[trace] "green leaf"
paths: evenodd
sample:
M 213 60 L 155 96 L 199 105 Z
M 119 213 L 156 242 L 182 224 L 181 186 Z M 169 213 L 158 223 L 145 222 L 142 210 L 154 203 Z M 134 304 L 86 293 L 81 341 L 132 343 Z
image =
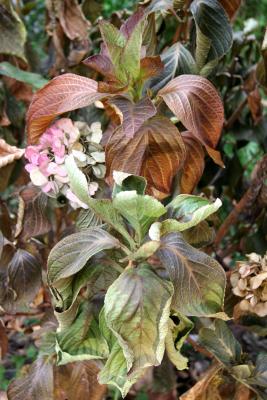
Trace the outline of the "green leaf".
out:
M 84 204 L 88 206 L 89 193 L 88 189 L 88 185 L 86 177 L 83 172 L 79 169 L 74 159 L 74 155 L 70 155 L 65 158 L 65 164 L 68 175 L 70 182 L 70 187 L 72 191 Z
M 115 74 L 117 79 L 123 83 L 127 83 L 127 76 L 123 67 L 120 63 L 120 61 L 124 47 L 126 46 L 126 39 L 122 33 L 112 24 L 106 21 L 101 21 L 99 25 L 102 37 L 107 48 L 109 53 L 110 59 L 114 67 Z
M 26 40 L 27 33 L 25 27 L 23 23 L 16 12 L 15 12 L 11 1 L 7 0 L 1 0 L 0 7 L 0 27 L 1 35 L 0 50 L 0 54 L 6 54 L 15 56 L 20 58 L 27 62 L 25 56 L 24 48 Z
M 171 283 L 160 278 L 145 264 L 137 268 L 129 269 L 125 270 L 113 284 L 109 288 L 105 297 L 105 315 L 108 326 L 114 334 L 123 350 L 124 355 L 127 361 L 127 371 L 141 369 L 153 365 L 160 365 L 165 349 L 164 341 L 167 333 L 171 299 L 173 294 L 173 288 Z
M 88 202 L 90 206 L 94 211 L 96 215 L 122 235 L 128 242 L 130 244 L 131 248 L 135 248 L 135 243 L 134 241 L 126 229 L 124 224 L 123 219 L 119 212 L 114 206 L 111 200 L 107 199 L 97 199 L 89 198 Z
M 214 323 L 214 329 L 206 328 L 202 328 L 199 333 L 200 340 L 203 345 L 222 363 L 228 366 L 232 364 L 240 362 L 241 355 L 242 351 L 239 342 L 235 338 L 233 334 L 225 322 L 217 319 Z
M 48 259 L 48 276 L 49 282 L 54 286 L 60 279 L 69 277 L 75 274 L 81 270 L 92 256 L 104 250 L 121 247 L 119 241 L 102 229 L 95 227 L 72 234 L 66 237 L 56 244 L 50 253 Z
M 256 361 L 256 365 L 251 377 L 249 380 L 249 383 L 267 388 L 267 354 L 262 353 L 260 354 L 259 354 Z
M 177 233 L 171 233 L 161 238 L 162 245 L 160 249 L 157 253 L 163 266 L 167 269 L 171 280 L 174 285 L 174 295 L 172 304 L 172 308 L 176 311 L 185 315 L 192 316 L 207 316 L 216 314 L 222 310 L 226 283 L 225 272 L 218 262 L 204 253 L 194 248 L 185 242 L 181 234 Z M 225 317 L 224 313 L 217 316 L 220 317 Z
M 119 171 L 113 171 L 113 176 L 115 184 L 114 185 L 113 190 L 112 197 L 115 197 L 119 192 L 124 191 L 130 191 L 134 190 L 140 195 L 144 195 L 146 189 L 147 183 L 145 177 L 130 174 Z
M 145 371 L 143 369 L 139 370 L 133 371 L 129 374 L 127 372 L 127 363 L 123 351 L 118 342 L 115 336 L 112 332 L 108 327 L 105 316 L 103 307 L 100 313 L 99 318 L 100 329 L 102 334 L 107 342 L 109 346 L 110 350 L 110 354 L 104 366 L 98 376 L 98 379 L 101 384 L 109 384 L 113 385 L 118 388 L 121 392 L 122 396 L 125 397 L 131 387 Z
M 169 320 L 169 328 L 168 333 L 166 337 L 166 348 L 167 354 L 171 362 L 175 365 L 178 370 L 182 370 L 187 368 L 188 361 L 187 357 L 184 357 L 180 352 L 183 345 L 190 332 L 193 328 L 194 324 L 186 317 L 180 314 L 174 316 L 179 319 L 178 326 L 171 317 Z
M 161 59 L 164 65 L 164 69 L 159 75 L 154 78 L 150 79 L 146 85 L 148 87 L 155 93 L 159 91 L 162 88 L 171 80 L 176 76 L 183 74 L 188 74 L 197 73 L 196 64 L 194 59 L 190 52 L 180 43 L 175 43 L 161 54 Z
M 126 192 L 121 192 L 116 195 L 113 201 L 114 206 L 121 214 L 131 225 L 135 229 L 137 237 L 137 241 L 140 243 L 146 234 L 151 224 L 157 220 L 161 216 L 166 213 L 165 207 L 158 201 L 154 198 L 150 196 L 146 195 L 138 195 L 136 191 L 124 191 Z
M 102 225 L 102 220 L 98 217 L 96 215 L 92 209 L 81 209 L 76 220 L 76 223 L 75 223 L 78 230 L 80 230 L 80 231 L 88 228 Z
M 135 252 L 130 254 L 128 257 L 129 260 L 138 260 L 147 259 L 151 256 L 159 249 L 160 245 L 160 241 L 149 241 L 145 243 Z
M 59 366 L 69 362 L 96 359 L 104 359 L 108 357 L 109 351 L 106 341 L 101 334 L 96 317 L 94 315 L 94 311 L 87 302 L 81 305 L 75 320 L 68 328 L 58 333 L 56 337 L 57 341 L 56 349 L 58 357 Z
M 232 30 L 229 20 L 226 13 L 218 0 L 194 0 L 190 7 L 196 26 L 197 43 L 196 54 L 197 64 L 200 69 L 204 66 L 205 62 L 211 60 L 220 58 L 227 53 L 230 48 L 231 48 L 233 39 Z
M 44 85 L 48 83 L 48 80 L 47 80 L 40 75 L 39 74 L 26 71 L 20 69 L 13 65 L 8 62 L 1 62 L 0 65 L 0 75 L 7 76 L 11 78 L 15 79 L 18 81 L 26 83 L 30 85 L 35 89 L 39 89 L 43 87 Z
M 125 75 L 134 80 L 136 80 L 140 73 L 140 61 L 141 55 L 142 39 L 142 35 L 144 27 L 144 23 L 141 19 L 135 27 L 128 40 L 122 53 L 120 61 L 120 65 L 125 71 Z
M 163 235 L 170 232 L 181 231 L 188 229 L 197 225 L 204 220 L 214 213 L 221 207 L 222 203 L 220 199 L 216 199 L 215 203 L 210 203 L 208 199 L 198 196 L 183 194 L 177 196 L 172 202 L 168 204 L 167 208 L 169 217 L 174 219 L 168 219 L 162 222 L 161 229 L 162 236 Z

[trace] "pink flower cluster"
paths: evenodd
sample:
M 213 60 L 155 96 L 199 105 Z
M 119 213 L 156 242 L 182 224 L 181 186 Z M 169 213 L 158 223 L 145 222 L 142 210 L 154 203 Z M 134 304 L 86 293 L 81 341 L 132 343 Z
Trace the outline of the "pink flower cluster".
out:
M 74 208 L 81 207 L 87 208 L 87 206 L 81 202 L 71 190 L 68 184 L 69 182 L 68 174 L 64 164 L 66 156 L 68 155 L 72 147 L 79 139 L 80 134 L 79 130 L 69 118 L 62 118 L 45 131 L 45 132 L 41 137 L 38 145 L 30 146 L 26 147 L 25 156 L 29 162 L 25 167 L 29 174 L 34 185 L 39 186 L 48 196 L 55 197 L 62 193 L 71 203 Z

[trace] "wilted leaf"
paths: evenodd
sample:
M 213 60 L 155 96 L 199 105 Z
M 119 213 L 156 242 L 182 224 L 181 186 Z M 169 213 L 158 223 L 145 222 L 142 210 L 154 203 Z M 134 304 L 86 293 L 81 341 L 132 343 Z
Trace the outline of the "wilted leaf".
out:
M 198 225 L 187 230 L 183 231 L 183 236 L 186 241 L 194 247 L 201 247 L 199 248 L 206 246 L 210 244 L 214 241 L 216 235 L 215 234 L 215 229 L 212 227 L 210 227 L 207 221 L 203 221 L 198 224 Z
M 89 304 L 84 303 L 83 305 L 82 303 L 75 319 L 69 327 L 57 334 L 57 343 L 56 347 L 59 365 L 65 364 L 69 362 L 96 359 L 104 359 L 108 357 L 109 351 L 107 344 L 100 332 L 98 323 L 92 309 Z
M 138 267 L 126 270 L 118 278 L 109 288 L 105 297 L 105 315 L 108 327 L 112 330 L 123 350 L 127 363 L 127 370 L 138 370 L 153 365 L 160 365 L 164 352 L 164 343 L 167 332 L 167 328 L 170 309 L 170 305 L 173 292 L 172 284 L 160 278 L 146 265 Z
M 33 300 L 40 288 L 41 284 L 41 280 L 42 266 L 39 259 L 25 250 L 18 249 L 11 260 L 8 265 L 7 274 L 6 297 L 2 305 L 7 312 L 14 312 L 17 310 L 22 310 L 26 308 L 29 302 Z
M 221 207 L 222 203 L 220 199 L 216 199 L 215 203 L 210 203 L 209 200 L 203 197 L 183 194 L 174 198 L 167 206 L 168 213 L 168 217 L 175 219 L 174 221 L 168 219 L 162 222 L 162 227 L 163 231 L 167 233 L 172 229 L 183 231 L 197 225 L 198 224 L 209 216 L 217 211 Z
M 167 196 L 170 192 L 173 178 L 183 163 L 185 156 L 185 150 L 184 145 L 178 130 L 170 121 L 167 117 L 157 116 L 145 122 L 136 134 L 133 139 L 126 138 L 121 130 L 116 131 L 110 139 L 106 147 L 107 180 L 111 185 L 113 180 L 112 171 L 121 171 L 137 175 L 144 176 L 148 183 L 148 191 L 157 197 L 162 198 Z
M 133 138 L 135 134 L 143 124 L 147 120 L 155 115 L 157 111 L 153 103 L 149 98 L 145 98 L 141 100 L 136 104 L 125 98 L 121 98 L 117 97 L 111 101 L 111 106 L 115 106 L 115 112 L 117 108 L 122 114 L 122 123 L 121 128 L 122 132 L 125 136 L 129 138 Z
M 162 247 L 157 253 L 163 266 L 167 269 L 175 290 L 172 305 L 173 309 L 185 315 L 205 316 L 217 313 L 222 310 L 225 287 L 225 273 L 221 266 L 212 258 L 204 253 L 199 251 L 188 244 L 184 241 L 181 234 L 177 233 L 170 233 L 161 239 L 162 243 Z
M 78 399 L 81 400 L 103 400 L 107 389 L 105 385 L 101 385 L 98 383 L 97 376 L 99 369 L 95 363 L 91 361 L 70 363 L 63 366 L 57 367 L 54 373 L 55 377 L 54 390 L 54 400 L 61 400 L 65 399 L 74 400 Z
M 164 66 L 163 70 L 157 77 L 150 79 L 147 85 L 155 93 L 162 88 L 171 80 L 177 75 L 186 74 L 191 74 L 196 72 L 196 65 L 193 57 L 189 51 L 180 43 L 175 43 L 161 54 L 160 58 Z
M 221 367 L 219 366 L 215 366 L 210 369 L 207 372 L 201 380 L 194 385 L 191 389 L 181 396 L 180 400 L 219 400 L 223 400 L 219 393 L 219 386 L 222 382 L 220 377 Z
M 261 50 L 262 54 L 262 60 L 258 63 L 256 72 L 256 76 L 258 81 L 262 86 L 267 87 L 267 28 L 266 28 L 264 37 Z
M 36 361 L 32 365 L 28 375 L 24 377 L 15 380 L 9 385 L 8 390 L 8 400 L 20 400 L 24 398 L 28 400 L 44 400 L 53 399 L 54 382 L 53 375 L 53 366 L 52 361 L 47 357 L 38 357 Z
M 196 139 L 188 132 L 183 132 L 182 136 L 186 149 L 186 158 L 184 163 L 184 167 L 182 173 L 180 185 L 180 189 L 182 193 L 192 193 L 194 189 L 198 183 L 204 171 L 205 164 L 204 157 L 205 159 L 205 154 L 201 143 Z
M 105 231 L 100 228 L 94 227 L 96 228 L 89 228 L 80 232 L 75 233 L 66 237 L 56 244 L 50 253 L 48 260 L 48 276 L 51 284 L 55 285 L 58 280 L 72 276 L 81 270 L 89 259 L 95 254 L 107 249 L 119 247 L 119 241 Z
M 67 37 L 71 40 L 79 39 L 79 41 L 88 40 L 89 30 L 91 25 L 89 21 L 85 17 L 77 0 L 66 0 L 63 2 L 58 2 L 59 7 L 58 12 L 58 16 L 62 27 Z
M 0 168 L 2 168 L 9 164 L 13 163 L 14 161 L 19 159 L 23 156 L 24 152 L 24 149 L 20 149 L 14 146 L 11 146 L 7 143 L 6 143 L 4 139 L 0 139 Z
M 182 370 L 187 368 L 188 359 L 182 355 L 180 351 L 185 341 L 193 327 L 193 323 L 186 317 L 179 314 L 174 317 L 179 319 L 179 323 L 177 325 L 170 317 L 169 323 L 169 327 L 168 332 L 166 338 L 166 351 L 169 358 L 171 362 L 175 365 L 178 370 Z
M 138 195 L 136 191 L 124 191 L 126 192 L 121 192 L 116 195 L 113 201 L 113 205 L 120 213 L 131 225 L 135 229 L 137 237 L 137 240 L 140 244 L 147 232 L 151 224 L 157 220 L 161 216 L 166 213 L 165 207 L 158 201 L 154 198 L 150 196 L 146 195 Z
M 6 54 L 15 56 L 19 57 L 25 61 L 24 44 L 25 46 L 27 32 L 23 23 L 14 9 L 12 3 L 8 0 L 1 0 L 0 7 L 0 27 L 1 35 L 0 50 L 0 54 Z
M 47 196 L 36 188 L 32 186 L 22 190 L 19 195 L 19 200 L 18 219 L 17 221 L 15 237 L 20 236 L 24 241 L 32 237 L 38 236 L 42 235 L 46 233 L 51 229 L 51 225 L 46 213 L 47 209 L 48 200 Z
M 17 80 L 18 81 L 29 84 L 35 88 L 35 89 L 39 89 L 43 87 L 44 85 L 48 83 L 48 81 L 40 75 L 36 73 L 25 71 L 20 69 L 13 65 L 8 62 L 1 62 L 0 65 L 0 75 L 6 76 Z
M 158 95 L 162 97 L 170 109 L 189 131 L 202 143 L 207 147 L 215 148 L 219 140 L 224 120 L 224 113 L 222 101 L 214 86 L 205 78 L 194 75 L 181 75 L 168 83 L 164 88 L 159 91 Z
M 218 0 L 194 0 L 190 8 L 191 11 L 196 24 L 197 45 L 196 50 L 196 58 L 198 66 L 202 69 L 207 59 L 208 61 L 219 58 L 226 54 L 231 47 L 233 38 L 232 37 L 232 30 L 227 15 Z
M 45 86 L 34 95 L 33 99 L 28 111 L 27 116 L 28 143 L 33 144 L 37 143 L 39 138 L 55 117 L 63 113 L 79 108 L 87 106 L 93 103 L 103 97 L 103 94 L 98 93 L 97 90 L 98 85 L 94 80 L 74 74 L 68 73 L 59 76 L 53 79 Z
M 233 334 L 225 322 L 220 320 L 215 320 L 214 325 L 214 329 L 206 328 L 202 328 L 199 333 L 200 340 L 203 345 L 221 362 L 227 366 L 240 361 L 241 353 L 242 352 L 241 347 L 239 343 L 235 338 Z
M 225 10 L 228 15 L 228 17 L 231 19 L 229 20 L 233 19 L 233 18 L 238 10 L 241 4 L 241 0 L 219 0 L 221 4 Z

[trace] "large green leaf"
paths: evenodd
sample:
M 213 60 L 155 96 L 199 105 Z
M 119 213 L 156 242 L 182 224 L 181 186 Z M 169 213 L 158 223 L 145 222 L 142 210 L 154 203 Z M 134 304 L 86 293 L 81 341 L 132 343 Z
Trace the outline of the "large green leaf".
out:
M 180 351 L 185 341 L 188 336 L 194 325 L 190 320 L 183 315 L 179 314 L 169 319 L 169 328 L 168 333 L 166 337 L 166 351 L 169 358 L 171 362 L 175 365 L 178 370 L 182 370 L 187 368 L 188 359 L 182 355 Z M 175 323 L 176 319 L 179 320 L 178 324 Z
M 233 334 L 225 322 L 217 319 L 214 323 L 214 329 L 206 328 L 202 328 L 199 333 L 199 335 L 201 342 L 219 361 L 228 366 L 234 363 L 240 362 L 241 354 L 242 351 L 239 342 L 235 338 Z
M 56 347 L 58 358 L 58 364 L 65 364 L 69 362 L 96 359 L 104 359 L 108 357 L 109 351 L 106 341 L 101 334 L 97 320 L 92 307 L 89 303 L 83 303 L 80 307 L 79 311 L 75 320 L 68 328 L 62 331 L 57 334 L 57 343 Z
M 27 33 L 25 27 L 23 23 L 14 9 L 11 1 L 7 0 L 1 0 L 0 5 L 0 29 L 1 33 L 0 50 L 0 54 L 6 54 L 11 55 L 22 58 L 25 62 L 26 61 L 24 49 Z
M 166 233 L 178 231 L 183 231 L 197 225 L 219 209 L 222 204 L 219 198 L 214 203 L 210 203 L 208 199 L 198 196 L 182 194 L 177 196 L 173 201 L 168 204 L 167 208 L 169 217 L 174 219 L 168 219 L 163 222 L 161 227 L 162 235 Z
M 151 224 L 157 220 L 161 216 L 166 213 L 165 207 L 158 201 L 154 198 L 150 196 L 146 195 L 138 195 L 136 191 L 124 191 L 126 192 L 121 192 L 116 195 L 113 201 L 114 207 L 123 215 L 135 230 L 137 235 L 137 241 L 140 243 L 146 234 Z
M 146 85 L 148 87 L 155 93 L 162 88 L 171 80 L 178 75 L 185 74 L 189 74 L 196 73 L 196 64 L 194 59 L 190 52 L 180 43 L 175 43 L 161 54 L 161 59 L 164 65 L 164 69 L 159 75 L 155 77 L 150 79 Z
M 118 388 L 121 392 L 123 397 L 127 394 L 130 388 L 144 372 L 144 369 L 132 371 L 128 375 L 127 368 L 127 363 L 123 351 L 116 338 L 112 331 L 108 328 L 103 308 L 100 313 L 99 318 L 100 328 L 101 332 L 108 344 L 110 349 L 110 354 L 105 364 L 98 376 L 99 382 L 103 384 L 109 384 L 113 385 Z
M 173 309 L 185 315 L 198 316 L 212 315 L 222 311 L 226 280 L 225 273 L 219 263 L 209 256 L 186 243 L 180 233 L 169 233 L 161 239 L 162 245 L 160 249 L 157 253 L 160 259 L 162 264 L 168 271 L 170 278 L 174 285 L 174 293 L 172 305 Z
M 153 365 L 160 365 L 164 353 L 165 347 L 164 343 L 168 328 L 168 322 L 170 310 L 170 305 L 173 293 L 173 287 L 171 283 L 160 278 L 146 265 L 142 265 L 137 268 L 126 269 L 115 282 L 109 288 L 105 297 L 105 315 L 108 326 L 112 331 L 116 337 L 122 349 L 127 362 L 127 371 L 141 369 Z
M 84 206 L 88 206 L 89 192 L 88 187 L 88 183 L 86 177 L 83 172 L 79 169 L 74 159 L 74 155 L 68 155 L 65 160 L 65 164 L 69 179 L 70 183 L 70 187 L 74 194 L 86 205 Z
M 196 33 L 197 37 L 196 40 L 197 45 L 196 50 L 196 58 L 199 69 L 203 67 L 206 61 L 217 59 L 226 54 L 231 47 L 233 38 L 232 35 L 232 29 L 226 13 L 218 0 L 194 0 L 190 7 L 196 26 Z
M 144 25 L 142 18 L 136 25 L 127 41 L 120 60 L 120 65 L 125 71 L 126 76 L 131 79 L 137 79 L 139 75 L 140 71 L 140 62 L 141 54 L 142 40 L 142 36 Z
M 52 250 L 49 255 L 48 262 L 48 276 L 49 282 L 54 286 L 60 279 L 69 277 L 75 274 L 81 270 L 92 256 L 104 250 L 120 247 L 119 241 L 112 236 L 107 232 L 100 228 L 94 227 L 96 228 L 89 228 L 80 232 L 75 233 L 66 237 L 59 242 L 57 244 Z
M 8 62 L 1 62 L 0 65 L 0 75 L 7 76 L 17 80 L 18 81 L 23 82 L 29 84 L 35 89 L 39 89 L 43 87 L 44 85 L 48 83 L 48 81 L 39 74 L 26 71 L 20 69 L 13 65 Z

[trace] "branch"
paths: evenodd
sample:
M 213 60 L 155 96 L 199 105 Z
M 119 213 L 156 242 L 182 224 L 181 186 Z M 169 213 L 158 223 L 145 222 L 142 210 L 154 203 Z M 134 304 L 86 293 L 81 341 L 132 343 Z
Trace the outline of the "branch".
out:
M 255 204 L 265 183 L 264 183 L 267 178 L 267 153 L 256 165 L 252 174 L 252 178 L 250 186 L 241 199 L 235 206 L 222 225 L 218 231 L 214 244 L 215 247 L 218 247 L 220 243 L 227 233 L 232 225 L 236 224 L 239 219 L 241 213 L 245 214 L 251 210 L 251 208 L 255 207 Z

